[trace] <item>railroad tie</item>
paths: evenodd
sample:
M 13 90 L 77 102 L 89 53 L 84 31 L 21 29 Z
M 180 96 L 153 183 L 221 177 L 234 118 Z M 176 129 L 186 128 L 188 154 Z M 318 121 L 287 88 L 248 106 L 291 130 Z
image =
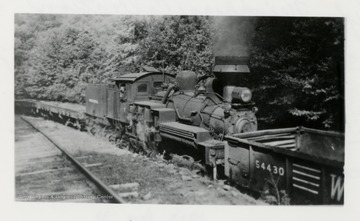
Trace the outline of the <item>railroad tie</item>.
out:
M 126 183 L 124 184 L 118 184 L 110 185 L 109 187 L 111 188 L 122 198 L 128 199 L 133 198 L 138 198 L 139 196 L 138 190 L 139 186 L 139 183 Z

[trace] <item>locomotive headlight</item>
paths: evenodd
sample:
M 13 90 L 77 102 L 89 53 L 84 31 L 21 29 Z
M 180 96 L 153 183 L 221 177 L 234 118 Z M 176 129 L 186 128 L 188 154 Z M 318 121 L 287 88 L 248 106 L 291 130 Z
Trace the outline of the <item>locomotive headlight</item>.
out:
M 243 102 L 243 103 L 247 103 L 247 102 L 251 101 L 252 95 L 251 90 L 245 87 L 236 87 L 232 92 L 232 96 L 233 102 L 237 100 Z
M 252 94 L 251 92 L 248 88 L 244 88 L 244 89 L 241 94 L 241 100 L 245 103 L 249 102 L 250 100 L 251 102 Z

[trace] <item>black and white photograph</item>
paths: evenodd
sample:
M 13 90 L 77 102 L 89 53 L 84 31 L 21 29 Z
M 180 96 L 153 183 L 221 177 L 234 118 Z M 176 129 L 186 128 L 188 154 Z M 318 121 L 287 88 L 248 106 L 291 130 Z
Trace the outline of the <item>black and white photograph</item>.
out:
M 201 220 L 328 220 L 357 220 L 360 178 L 358 135 L 360 120 L 358 95 L 360 91 L 360 53 L 360 14 L 356 11 L 360 4 L 352 0 L 303 0 L 299 1 L 273 0 L 227 0 L 223 1 L 157 0 L 69 0 L 55 1 L 33 0 L 16 0 L 12 2 L 1 1 L 0 70 L 3 78 L 0 82 L 2 121 L 1 187 L 3 191 L 1 207 L 3 220 L 122 220 L 126 221 Z
M 15 14 L 15 201 L 38 202 L 127 203 L 144 204 L 297 205 L 344 204 L 344 29 L 345 25 L 343 17 L 267 17 L 170 15 L 172 16 L 31 14 Z

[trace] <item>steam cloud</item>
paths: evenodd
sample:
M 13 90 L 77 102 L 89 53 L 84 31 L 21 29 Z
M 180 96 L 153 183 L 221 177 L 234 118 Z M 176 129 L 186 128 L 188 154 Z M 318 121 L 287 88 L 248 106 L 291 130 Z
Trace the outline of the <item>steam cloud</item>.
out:
M 212 22 L 215 29 L 215 39 L 214 52 L 215 56 L 249 56 L 249 45 L 252 39 L 256 22 L 256 17 L 220 16 L 214 16 Z

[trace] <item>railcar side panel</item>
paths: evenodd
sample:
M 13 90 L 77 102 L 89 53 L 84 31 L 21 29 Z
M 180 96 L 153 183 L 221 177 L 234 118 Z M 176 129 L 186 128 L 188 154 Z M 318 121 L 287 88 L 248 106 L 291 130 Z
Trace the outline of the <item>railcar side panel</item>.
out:
M 280 191 L 286 189 L 286 181 L 287 177 L 286 170 L 286 158 L 280 154 L 274 153 L 269 149 L 265 149 L 254 146 L 249 146 L 250 152 L 249 158 L 250 168 L 250 172 L 251 182 L 250 180 L 251 189 L 257 191 L 261 191 L 267 188 L 276 188 Z
M 292 196 L 292 202 L 296 204 L 317 204 L 321 203 L 324 194 L 323 189 L 323 185 L 324 181 L 323 176 L 324 174 L 323 167 L 320 165 L 312 162 L 301 160 L 291 158 L 290 162 L 288 166 L 289 181 L 290 185 L 288 189 L 288 193 Z
M 247 145 L 236 146 L 236 144 L 228 143 L 225 147 L 225 175 L 230 178 L 229 179 L 238 184 L 244 187 L 250 187 L 250 160 L 249 162 L 250 156 L 250 147 L 251 146 Z
M 275 186 L 280 190 L 286 189 L 286 158 L 280 154 L 274 153 L 270 149 L 266 149 L 244 143 L 234 143 L 228 142 L 225 146 L 225 174 L 234 182 L 244 187 L 250 188 L 255 191 L 263 191 L 267 186 L 271 188 Z
M 328 204 L 344 204 L 344 174 L 342 169 L 334 168 L 327 168 L 324 172 L 324 193 L 323 202 L 327 203 Z
M 119 98 L 119 96 L 116 89 L 110 88 L 108 88 L 107 93 L 108 97 L 107 98 L 107 116 L 105 117 L 112 119 L 117 119 L 118 117 L 117 107 Z
M 105 85 L 89 85 L 86 89 L 86 112 L 87 114 L 95 117 L 104 118 L 107 114 L 107 88 L 109 88 Z
M 344 137 L 337 133 L 332 133 L 323 131 L 322 133 L 316 130 L 305 128 L 304 130 L 309 132 L 301 133 L 299 137 L 299 146 L 301 152 L 316 156 L 326 156 L 327 159 L 332 160 L 344 160 Z

